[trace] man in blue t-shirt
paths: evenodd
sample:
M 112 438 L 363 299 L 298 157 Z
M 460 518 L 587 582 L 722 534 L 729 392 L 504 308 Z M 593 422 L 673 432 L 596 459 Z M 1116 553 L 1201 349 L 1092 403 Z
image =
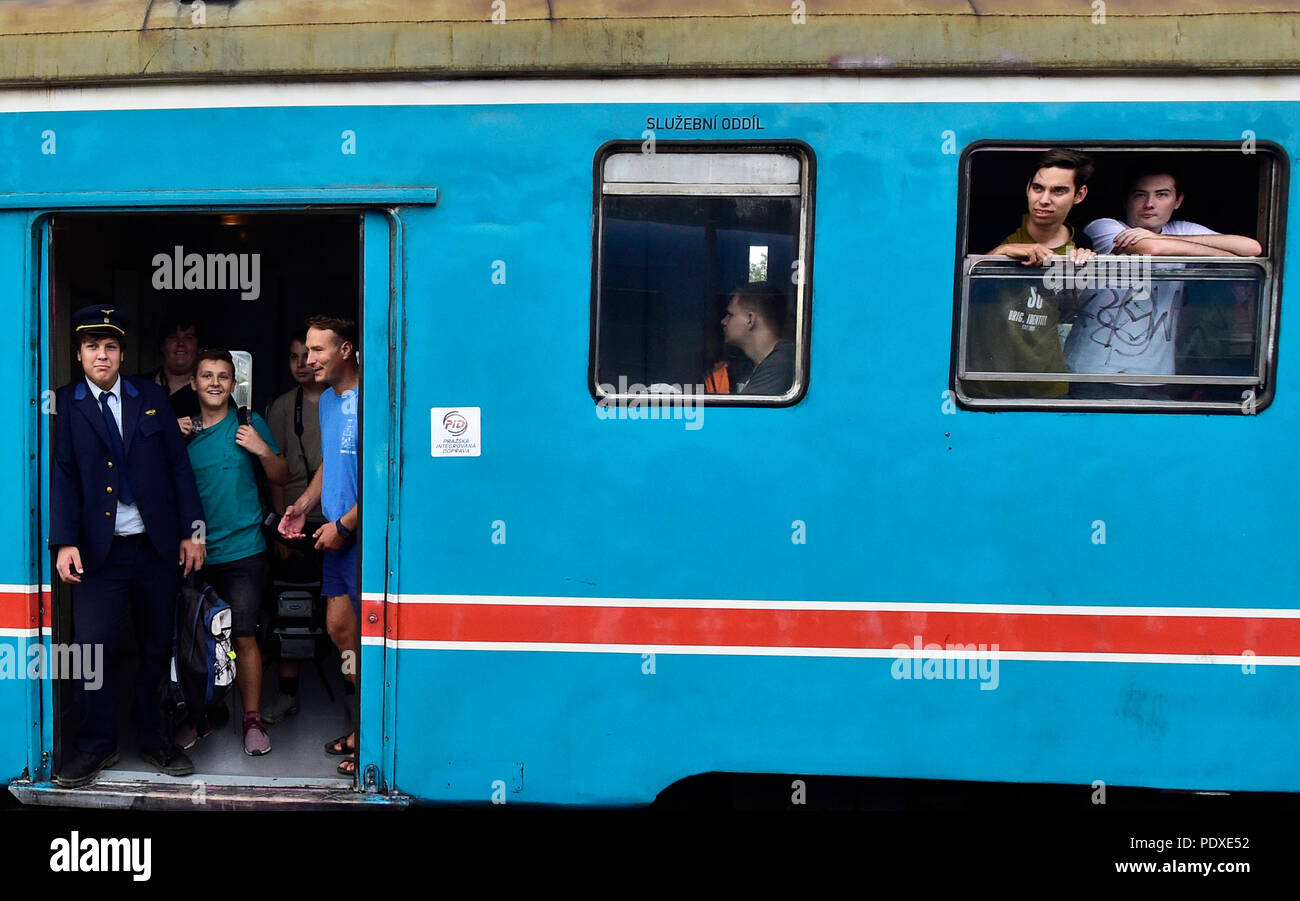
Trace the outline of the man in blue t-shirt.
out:
M 322 465 L 303 494 L 286 509 L 278 531 L 287 538 L 302 538 L 306 514 L 319 502 L 327 523 L 313 532 L 317 548 L 323 551 L 322 592 L 327 598 L 326 624 L 328 632 L 342 656 L 347 685 L 354 699 L 357 682 L 359 608 L 358 565 L 356 531 L 359 527 L 358 490 L 358 435 L 359 369 L 356 354 L 356 323 L 336 316 L 313 316 L 307 320 L 308 365 L 313 369 L 317 382 L 329 385 L 319 399 Z M 337 770 L 343 775 L 356 774 L 356 730 L 327 744 L 326 753 L 344 757 Z
M 246 754 L 259 757 L 272 749 L 260 715 L 262 661 L 255 634 L 257 617 L 268 574 L 267 547 L 261 531 L 263 512 L 254 464 L 262 467 L 269 482 L 282 486 L 288 481 L 289 469 L 264 420 L 254 412 L 244 426 L 229 401 L 235 382 L 235 365 L 228 350 L 211 349 L 200 352 L 192 383 L 199 400 L 200 415 L 191 431 L 188 454 L 207 517 L 205 579 L 231 607 L 233 640 L 236 657 L 236 681 L 244 710 L 243 733 Z M 201 717 L 180 727 L 175 741 L 184 749 L 192 746 L 206 726 Z

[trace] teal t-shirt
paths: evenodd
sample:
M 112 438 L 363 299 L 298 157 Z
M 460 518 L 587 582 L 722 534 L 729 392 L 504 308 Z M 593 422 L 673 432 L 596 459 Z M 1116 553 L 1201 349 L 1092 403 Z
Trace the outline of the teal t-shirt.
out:
M 241 559 L 266 551 L 266 544 L 259 528 L 263 517 L 254 466 L 261 464 L 249 453 L 234 442 L 239 425 L 236 410 L 232 407 L 221 421 L 198 432 L 188 444 L 188 453 L 206 517 L 206 563 L 219 564 Z M 280 453 L 267 424 L 257 413 L 251 413 L 251 425 L 274 452 Z

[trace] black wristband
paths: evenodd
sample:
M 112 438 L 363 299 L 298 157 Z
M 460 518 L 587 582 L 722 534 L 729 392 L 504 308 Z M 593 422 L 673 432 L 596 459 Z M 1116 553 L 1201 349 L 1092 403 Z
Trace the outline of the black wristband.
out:
M 351 538 L 354 533 L 354 531 L 343 526 L 341 518 L 335 521 L 336 528 L 345 540 L 346 539 Z

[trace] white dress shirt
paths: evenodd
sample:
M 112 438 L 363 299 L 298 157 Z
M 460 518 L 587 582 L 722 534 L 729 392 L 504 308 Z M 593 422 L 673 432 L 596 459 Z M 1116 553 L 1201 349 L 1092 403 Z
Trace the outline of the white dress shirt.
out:
M 143 521 L 136 506 L 125 504 L 118 499 L 117 503 L 114 534 L 120 536 L 138 535 L 145 532 Z M 122 435 L 122 380 L 119 374 L 114 386 L 107 391 L 111 396 L 108 405 L 111 410 L 120 435 Z M 100 396 L 105 392 L 87 378 L 86 381 L 92 397 L 97 405 L 101 405 Z M 118 462 L 123 467 L 121 478 L 125 478 L 125 460 Z

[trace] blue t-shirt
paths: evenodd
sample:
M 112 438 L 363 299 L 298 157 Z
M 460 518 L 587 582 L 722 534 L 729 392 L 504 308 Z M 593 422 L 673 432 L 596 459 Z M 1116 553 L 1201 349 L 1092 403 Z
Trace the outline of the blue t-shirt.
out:
M 319 407 L 323 475 L 321 505 L 325 518 L 334 522 L 344 515 L 358 502 L 358 442 L 357 411 L 359 388 L 355 387 L 340 396 L 333 388 L 327 388 L 321 395 Z
M 206 562 L 214 565 L 241 559 L 266 551 L 266 544 L 260 528 L 263 517 L 254 466 L 262 464 L 235 442 L 239 425 L 237 412 L 232 408 L 218 424 L 204 428 L 191 439 L 187 449 L 206 517 Z M 255 430 L 277 455 L 281 453 L 267 424 L 258 414 L 252 412 L 250 421 Z

